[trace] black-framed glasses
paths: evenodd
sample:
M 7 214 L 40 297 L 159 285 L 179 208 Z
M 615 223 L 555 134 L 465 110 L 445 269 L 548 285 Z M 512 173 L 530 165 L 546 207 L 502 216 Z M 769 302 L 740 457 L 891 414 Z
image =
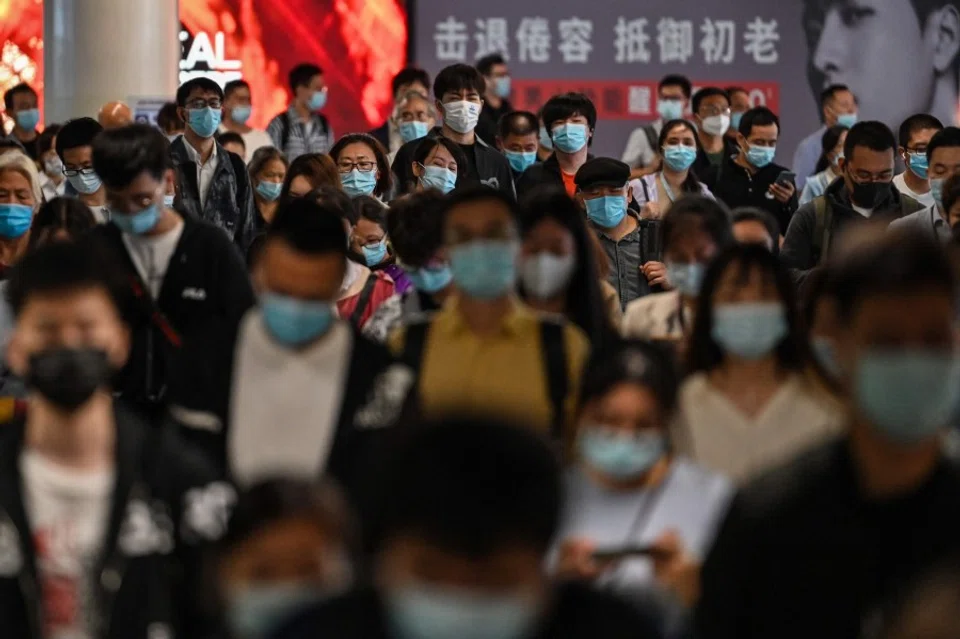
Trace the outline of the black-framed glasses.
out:
M 345 162 L 338 162 L 338 169 L 341 174 L 346 174 L 351 172 L 355 167 L 361 172 L 372 172 L 376 167 L 376 163 L 371 161 L 353 162 Z
M 219 99 L 204 100 L 202 99 L 196 99 L 186 103 L 186 109 L 202 109 L 206 108 L 219 109 L 223 107 L 223 102 Z
M 64 168 L 63 175 L 67 177 L 74 177 L 78 175 L 83 175 L 87 176 L 95 173 L 95 169 L 92 167 L 85 167 L 80 169 Z

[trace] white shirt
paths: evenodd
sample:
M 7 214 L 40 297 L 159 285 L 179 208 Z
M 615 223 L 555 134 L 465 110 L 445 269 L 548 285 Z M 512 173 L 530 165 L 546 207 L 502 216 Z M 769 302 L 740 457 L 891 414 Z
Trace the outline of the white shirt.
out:
M 106 205 L 101 205 L 97 206 L 88 206 L 98 224 L 105 224 L 109 222 L 111 218 L 111 213 Z
M 303 350 L 292 350 L 276 343 L 265 328 L 260 310 L 254 307 L 242 320 L 237 341 L 231 401 L 231 425 L 228 437 L 228 454 L 230 467 L 240 486 L 248 486 L 260 479 L 275 476 L 315 481 L 326 466 L 334 441 L 353 345 L 353 336 L 347 324 L 336 320 L 328 335 Z
M 744 415 L 728 398 L 710 383 L 706 374 L 698 373 L 689 377 L 681 387 L 678 413 L 674 428 L 674 440 L 678 451 L 705 467 L 728 476 L 738 483 L 742 483 L 839 433 L 843 423 L 843 415 L 839 407 L 814 392 L 804 379 L 795 374 L 786 381 L 754 419 Z
M 681 300 L 679 292 L 673 291 L 650 294 L 629 303 L 626 308 L 621 325 L 622 334 L 625 338 L 648 340 L 678 340 L 684 337 L 684 327 L 692 327 L 693 321 L 692 313 L 685 306 L 681 318 Z
M 274 146 L 272 139 L 265 130 L 251 129 L 249 132 L 240 134 L 243 139 L 246 152 L 245 162 L 249 163 L 255 153 L 259 148 L 266 147 L 270 147 Z M 222 125 L 218 128 L 221 133 L 231 131 Z
M 657 149 L 651 146 L 644 127 L 639 127 L 633 131 L 628 139 L 626 147 L 621 160 L 632 168 L 637 168 L 649 165 L 657 155 Z M 658 136 L 660 133 L 664 122 L 659 119 L 650 124 Z
M 59 466 L 30 449 L 25 449 L 19 461 L 23 481 L 24 503 L 36 550 L 41 606 L 46 639 L 93 639 L 97 625 L 96 598 L 97 564 L 104 546 L 114 484 L 114 468 L 95 472 L 81 472 Z
M 869 219 L 872 215 L 874 211 L 873 209 L 860 207 L 856 205 L 851 202 L 851 207 L 858 213 L 863 217 Z
M 140 276 L 154 299 L 158 299 L 164 278 L 171 260 L 184 229 L 184 225 L 181 220 L 175 228 L 162 235 L 154 236 L 135 236 L 126 233 L 122 234 L 122 239 Z
M 893 182 L 894 185 L 900 193 L 909 196 L 928 207 L 935 204 L 932 192 L 928 190 L 927 192 L 922 194 L 914 191 L 905 183 L 905 172 L 894 177 Z
M 184 145 L 190 160 L 196 164 L 198 185 L 201 207 L 205 206 L 206 201 L 210 185 L 217 168 L 219 161 L 217 154 L 217 146 L 214 144 L 212 153 L 205 164 L 201 164 L 201 156 L 199 152 L 191 146 L 187 138 L 184 138 Z

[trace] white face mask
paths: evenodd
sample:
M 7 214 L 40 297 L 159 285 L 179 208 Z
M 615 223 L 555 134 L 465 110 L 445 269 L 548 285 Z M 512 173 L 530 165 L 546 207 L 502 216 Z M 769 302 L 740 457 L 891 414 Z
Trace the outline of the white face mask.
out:
M 444 117 L 444 121 L 450 128 L 459 133 L 464 134 L 474 130 L 478 122 L 481 106 L 476 103 L 463 100 L 443 104 Z
M 702 121 L 701 128 L 708 134 L 716 136 L 722 136 L 729 130 L 731 119 L 729 115 L 715 115 L 703 119 Z
M 541 300 L 553 298 L 562 292 L 569 282 L 575 269 L 576 263 L 574 254 L 559 256 L 547 252 L 542 252 L 526 257 L 523 261 L 520 275 L 523 288 L 531 296 Z

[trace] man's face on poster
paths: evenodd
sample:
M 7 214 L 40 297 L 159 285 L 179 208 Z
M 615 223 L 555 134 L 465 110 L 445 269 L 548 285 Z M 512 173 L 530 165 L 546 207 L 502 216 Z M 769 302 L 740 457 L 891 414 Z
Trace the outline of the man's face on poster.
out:
M 895 128 L 906 118 L 915 113 L 937 110 L 947 97 L 937 92 L 952 91 L 950 100 L 957 105 L 956 60 L 960 46 L 960 19 L 957 11 L 960 0 L 805 0 L 804 21 L 810 54 L 808 73 L 814 95 L 829 85 L 842 84 L 849 86 L 858 99 L 862 118 L 880 120 Z

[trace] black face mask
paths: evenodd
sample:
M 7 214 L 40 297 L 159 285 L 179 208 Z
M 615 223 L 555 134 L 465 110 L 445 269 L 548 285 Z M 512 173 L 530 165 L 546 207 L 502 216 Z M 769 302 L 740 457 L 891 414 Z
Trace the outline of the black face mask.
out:
M 851 196 L 853 202 L 858 206 L 873 210 L 889 198 L 890 194 L 891 183 L 885 182 L 878 182 L 860 183 L 850 179 L 853 186 Z
M 55 348 L 36 353 L 30 357 L 28 370 L 25 381 L 28 386 L 41 394 L 45 399 L 66 411 L 73 411 L 88 401 L 97 389 L 106 385 L 114 372 L 105 351 L 91 348 Z

